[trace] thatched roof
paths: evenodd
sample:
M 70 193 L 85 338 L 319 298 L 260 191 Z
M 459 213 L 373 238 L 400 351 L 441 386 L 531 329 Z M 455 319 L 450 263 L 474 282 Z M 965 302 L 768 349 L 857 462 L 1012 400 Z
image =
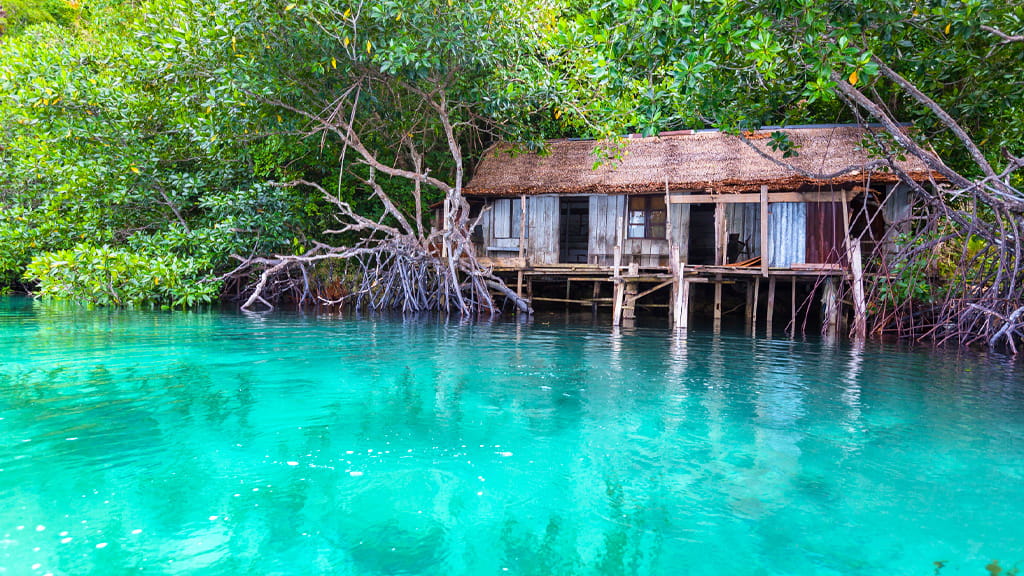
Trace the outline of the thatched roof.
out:
M 798 147 L 798 156 L 783 160 L 781 152 L 773 152 L 767 145 L 771 129 L 747 134 L 746 138 L 764 152 L 795 167 L 817 175 L 835 173 L 852 166 L 858 169 L 829 180 L 812 178 L 764 158 L 740 138 L 715 131 L 701 131 L 623 140 L 624 152 L 618 159 L 608 159 L 595 169 L 597 141 L 573 140 L 549 141 L 545 154 L 513 153 L 510 145 L 500 144 L 488 150 L 465 189 L 467 195 L 506 196 L 524 194 L 620 194 L 664 192 L 666 180 L 672 189 L 701 190 L 711 188 L 718 192 L 754 192 L 766 183 L 774 190 L 796 190 L 823 186 L 864 184 L 868 173 L 864 166 L 873 160 L 860 144 L 868 129 L 855 126 L 813 126 L 782 129 Z M 928 180 L 930 173 L 926 166 L 915 157 L 896 163 L 916 180 Z M 898 178 L 892 173 L 877 169 L 870 173 L 872 183 L 894 183 Z

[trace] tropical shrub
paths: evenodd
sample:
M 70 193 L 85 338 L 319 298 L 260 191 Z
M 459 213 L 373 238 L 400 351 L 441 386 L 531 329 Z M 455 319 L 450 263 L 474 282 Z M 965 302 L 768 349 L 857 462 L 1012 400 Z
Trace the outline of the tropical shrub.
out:
M 102 306 L 127 306 L 158 305 L 164 307 L 188 307 L 210 302 L 220 293 L 220 282 L 209 278 L 209 263 L 201 258 L 182 257 L 171 254 L 155 254 L 80 243 L 71 249 L 48 252 L 35 256 L 27 268 L 24 279 L 38 283 L 38 296 L 76 300 Z

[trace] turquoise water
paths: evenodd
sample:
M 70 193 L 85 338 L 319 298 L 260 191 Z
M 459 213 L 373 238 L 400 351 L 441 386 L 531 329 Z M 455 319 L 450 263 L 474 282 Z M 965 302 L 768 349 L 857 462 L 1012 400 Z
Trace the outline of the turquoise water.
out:
M 568 326 L 555 316 L 528 324 L 465 325 L 425 321 L 195 313 L 84 311 L 7 298 L 0 306 L 0 574 L 167 574 L 516 575 L 934 574 L 936 561 L 946 562 L 941 574 L 986 574 L 986 564 L 1024 565 L 1024 376 L 1020 365 L 1001 358 L 873 345 L 863 348 L 696 332 L 681 336 L 657 329 L 618 333 L 601 324 Z

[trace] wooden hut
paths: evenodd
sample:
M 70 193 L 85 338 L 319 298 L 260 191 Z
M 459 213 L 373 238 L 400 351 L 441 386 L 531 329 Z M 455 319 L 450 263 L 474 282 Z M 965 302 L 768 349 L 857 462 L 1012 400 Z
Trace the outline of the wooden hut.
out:
M 877 242 L 907 215 L 912 199 L 895 174 L 868 152 L 869 128 L 853 126 L 800 126 L 754 131 L 741 138 L 713 130 L 677 132 L 656 137 L 628 138 L 614 144 L 585 140 L 551 140 L 542 154 L 524 153 L 502 143 L 486 152 L 464 192 L 477 209 L 485 209 L 474 236 L 478 255 L 500 270 L 514 270 L 529 277 L 575 276 L 585 272 L 619 278 L 625 271 L 657 281 L 660 275 L 673 275 L 681 265 L 695 281 L 701 277 L 720 282 L 730 276 L 761 276 L 842 275 L 848 271 L 851 236 Z M 922 182 L 935 178 L 921 161 L 909 158 L 896 163 L 901 171 Z M 768 146 L 773 131 L 786 133 L 798 155 L 788 158 Z

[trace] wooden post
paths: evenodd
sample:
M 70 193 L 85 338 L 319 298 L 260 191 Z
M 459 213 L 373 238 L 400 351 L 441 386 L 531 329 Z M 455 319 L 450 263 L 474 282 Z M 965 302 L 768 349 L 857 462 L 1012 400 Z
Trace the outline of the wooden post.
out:
M 845 189 L 841 192 L 844 232 L 844 248 L 849 256 L 850 244 L 850 219 L 847 195 Z
M 622 314 L 623 310 L 624 286 L 621 278 L 616 278 L 614 285 L 614 294 L 613 317 L 613 326 L 617 327 L 621 325 Z
M 621 322 L 624 291 L 624 288 L 620 274 L 621 258 L 621 247 L 618 243 L 614 246 L 613 253 L 613 326 L 620 326 Z
M 637 314 L 635 310 L 638 291 L 638 282 L 633 280 L 625 282 L 625 289 L 624 304 L 622 312 L 623 318 L 628 323 L 634 321 Z
M 768 277 L 768 271 L 769 262 L 768 247 L 769 239 L 768 230 L 768 223 L 769 217 L 768 212 L 769 208 L 768 201 L 768 189 L 767 185 L 762 185 L 760 189 L 760 231 L 761 273 L 763 277 Z
M 777 280 L 775 276 L 770 276 L 769 280 L 768 295 L 766 314 L 766 333 L 767 337 L 771 337 L 773 318 L 775 301 L 776 281 Z
M 714 215 L 715 223 L 715 266 L 721 266 L 726 264 L 727 256 L 728 233 L 725 212 L 725 204 L 720 202 L 716 202 Z
M 688 328 L 689 308 L 689 302 L 690 282 L 685 279 L 685 265 L 680 263 L 678 281 L 680 285 L 676 309 L 676 327 L 684 329 Z
M 521 298 L 522 296 L 523 281 L 524 273 L 522 269 L 517 271 L 517 296 Z
M 854 306 L 854 318 L 853 335 L 856 341 L 861 342 L 866 338 L 866 306 L 863 281 L 862 261 L 862 257 L 860 240 L 850 240 L 850 262 L 853 286 L 852 287 Z
M 843 242 L 844 253 L 847 259 L 847 266 L 851 266 L 852 258 L 852 249 L 850 233 L 851 232 L 850 223 L 849 205 L 846 190 L 842 190 L 840 194 L 842 202 L 843 232 L 844 233 Z M 846 314 L 844 314 L 842 310 L 844 302 L 840 298 L 838 315 L 841 329 L 844 333 L 849 333 L 848 318 Z M 856 315 L 856 304 L 854 304 L 855 313 Z
M 716 274 L 714 281 L 714 301 L 713 320 L 721 320 L 722 316 L 722 278 L 721 274 Z
M 599 307 L 598 300 L 600 296 L 600 281 L 593 281 L 592 306 L 592 314 L 596 317 L 599 311 Z
M 746 288 L 745 317 L 747 328 L 752 328 L 754 323 L 754 282 L 749 280 L 746 284 Z
M 792 329 L 791 336 L 795 338 L 796 330 L 797 311 L 796 294 L 796 276 L 791 276 L 791 323 Z
M 680 290 L 679 273 L 679 247 L 670 242 L 669 255 L 669 268 L 673 278 L 671 293 L 669 304 L 669 319 L 674 328 L 678 325 L 676 308 L 678 296 Z
M 760 277 L 755 279 L 754 285 L 753 302 L 752 320 L 752 324 L 754 329 L 754 333 L 756 333 L 757 317 L 757 310 L 758 304 L 761 279 Z

